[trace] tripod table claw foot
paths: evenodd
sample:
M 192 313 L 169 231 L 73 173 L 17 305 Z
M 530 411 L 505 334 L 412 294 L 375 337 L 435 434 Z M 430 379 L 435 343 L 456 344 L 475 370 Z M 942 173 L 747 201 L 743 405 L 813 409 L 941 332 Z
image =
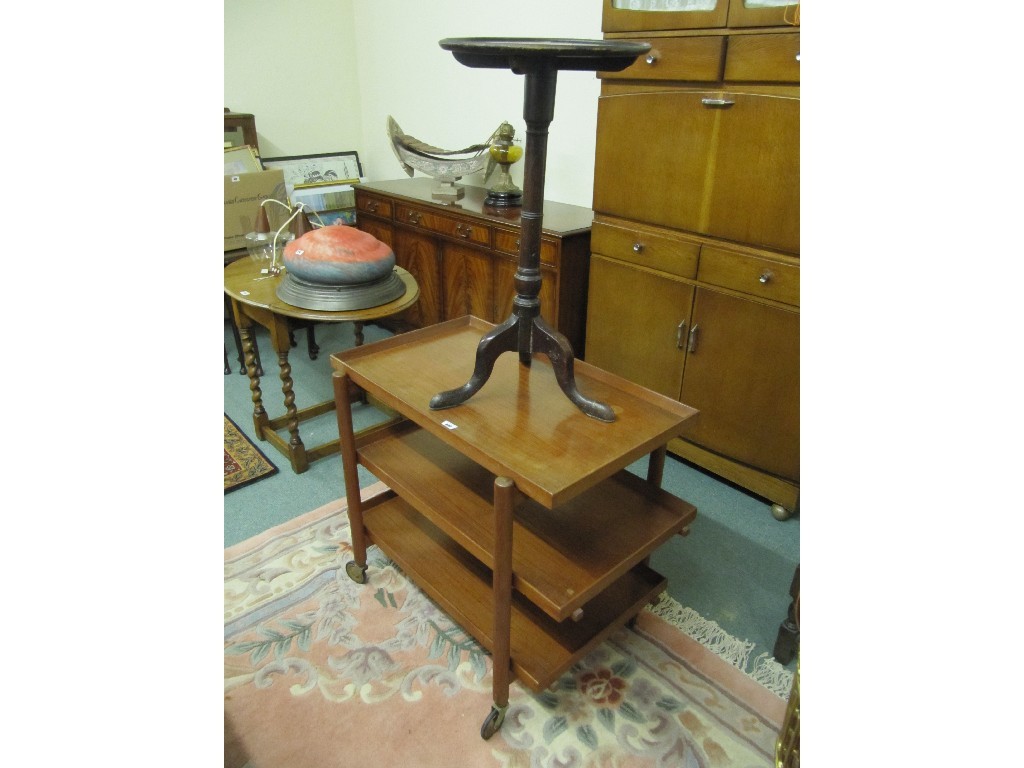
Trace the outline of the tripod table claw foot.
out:
M 429 402 L 429 409 L 434 410 L 441 410 L 462 404 L 478 391 L 486 382 L 490 376 L 497 358 L 502 353 L 516 348 L 518 317 L 514 315 L 482 337 L 477 348 L 474 370 L 468 382 L 461 387 L 441 392 L 433 396 Z

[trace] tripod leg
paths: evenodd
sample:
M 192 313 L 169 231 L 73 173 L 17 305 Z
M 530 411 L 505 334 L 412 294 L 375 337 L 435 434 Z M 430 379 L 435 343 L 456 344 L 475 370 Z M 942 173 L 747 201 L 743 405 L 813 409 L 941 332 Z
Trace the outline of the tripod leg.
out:
M 604 422 L 614 422 L 616 417 L 612 409 L 607 405 L 586 397 L 579 392 L 574 377 L 574 353 L 567 339 L 561 334 L 550 327 L 539 315 L 533 322 L 533 352 L 547 355 L 551 363 L 557 381 L 564 394 L 586 415 Z
M 441 392 L 433 396 L 429 403 L 430 410 L 438 410 L 449 408 L 463 403 L 481 388 L 490 376 L 498 356 L 504 352 L 516 350 L 517 340 L 517 326 L 520 318 L 513 314 L 503 323 L 481 338 L 477 350 L 474 370 L 469 381 L 461 387 Z

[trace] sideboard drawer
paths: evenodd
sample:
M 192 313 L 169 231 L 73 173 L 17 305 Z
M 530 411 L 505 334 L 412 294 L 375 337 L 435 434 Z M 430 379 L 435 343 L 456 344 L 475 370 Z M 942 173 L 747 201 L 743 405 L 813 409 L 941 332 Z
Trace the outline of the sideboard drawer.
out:
M 782 33 L 778 34 L 736 35 L 729 38 L 725 69 L 725 81 L 738 81 L 789 82 L 799 83 L 800 77 L 799 55 L 800 51 L 800 33 Z
M 392 206 L 390 201 L 386 199 L 371 196 L 364 194 L 356 194 L 356 203 L 357 211 L 366 213 L 390 219 L 392 214 Z
M 697 277 L 700 281 L 796 306 L 799 306 L 799 267 L 792 264 L 705 245 L 701 249 Z
M 648 53 L 639 57 L 632 65 L 619 72 L 600 72 L 601 79 L 628 79 L 694 81 L 716 81 L 720 78 L 725 44 L 725 36 L 708 36 L 704 37 L 651 37 L 642 39 L 651 43 L 652 47 Z
M 659 233 L 655 230 L 639 227 L 621 227 L 602 222 L 595 222 L 592 229 L 591 251 L 597 253 L 631 263 L 645 266 L 685 278 L 692 278 L 696 275 L 700 248 L 698 243 Z
M 514 256 L 518 256 L 520 247 L 520 234 L 516 232 L 500 229 L 494 229 L 494 248 L 498 251 Z M 540 248 L 540 262 L 553 266 L 558 267 L 558 248 L 556 243 L 542 236 Z
M 399 203 L 395 210 L 395 221 L 401 223 L 423 228 L 436 233 L 464 240 L 489 247 L 491 242 L 491 228 L 477 223 L 469 223 L 456 218 L 438 214 L 429 210 Z

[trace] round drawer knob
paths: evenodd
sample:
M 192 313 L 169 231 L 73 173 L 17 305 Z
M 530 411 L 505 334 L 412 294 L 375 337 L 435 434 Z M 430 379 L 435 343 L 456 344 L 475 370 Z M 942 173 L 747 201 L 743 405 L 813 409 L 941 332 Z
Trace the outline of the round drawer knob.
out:
M 641 243 L 637 242 L 633 244 L 632 249 L 635 253 L 641 253 L 645 246 Z
M 656 51 L 651 51 L 645 58 L 645 62 L 649 65 L 654 65 L 658 60 L 658 55 Z
M 774 276 L 771 271 L 766 271 L 759 276 L 759 282 L 763 284 L 767 284 Z

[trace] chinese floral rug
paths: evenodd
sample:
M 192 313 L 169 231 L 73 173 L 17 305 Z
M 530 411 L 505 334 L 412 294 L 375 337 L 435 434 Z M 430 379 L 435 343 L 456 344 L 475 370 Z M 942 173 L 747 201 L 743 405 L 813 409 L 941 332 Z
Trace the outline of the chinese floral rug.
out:
M 225 413 L 224 420 L 224 492 L 227 493 L 277 473 L 278 469 L 244 434 L 232 420 Z
M 317 768 L 331 766 L 376 766 L 540 768 L 639 768 L 643 766 L 702 768 L 774 766 L 774 744 L 785 714 L 785 701 L 651 610 L 643 610 L 633 628 L 623 628 L 572 667 L 553 687 L 537 695 L 515 682 L 502 728 L 487 742 L 478 735 L 491 704 L 491 658 L 411 583 L 375 546 L 369 549 L 368 583 L 360 585 L 348 578 L 343 566 L 350 557 L 350 535 L 344 500 L 339 500 L 225 550 L 225 768 Z M 379 483 L 363 490 L 364 498 L 387 489 Z

